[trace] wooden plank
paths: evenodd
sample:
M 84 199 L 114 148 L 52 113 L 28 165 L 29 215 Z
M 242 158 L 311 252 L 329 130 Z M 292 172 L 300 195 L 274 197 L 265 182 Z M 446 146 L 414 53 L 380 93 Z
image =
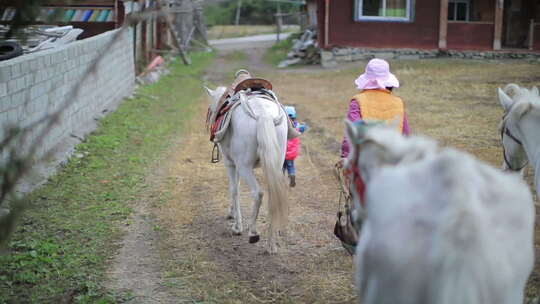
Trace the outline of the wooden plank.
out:
M 177 36 L 175 32 L 174 33 L 174 28 L 169 16 L 165 16 L 166 27 L 167 27 L 170 34 L 171 34 L 173 45 L 178 51 L 182 60 L 185 65 L 191 65 L 191 60 L 188 56 L 183 47 L 181 42 L 179 41 Z
M 330 7 L 330 5 L 329 0 L 325 0 L 325 13 L 324 18 L 325 16 L 324 25 L 324 46 L 325 48 L 328 47 L 329 43 L 329 17 L 330 11 L 329 13 Z
M 167 37 L 167 31 L 165 31 L 165 26 L 163 22 L 160 18 L 156 18 L 155 20 L 156 24 L 156 42 L 155 47 L 158 49 L 163 49 L 164 43 Z M 156 7 L 160 10 L 162 9 L 160 1 L 156 1 Z
M 50 0 L 46 1 L 43 1 L 42 5 L 66 6 L 76 5 L 79 6 L 95 5 L 96 6 L 113 6 L 116 4 L 117 0 L 79 0 L 75 1 L 71 0 Z M 20 0 L 16 0 L 14 1 L 18 1 Z
M 448 0 L 440 0 L 440 14 L 439 19 L 440 17 L 439 28 L 439 40 L 438 45 L 439 49 L 444 50 L 448 49 L 447 48 L 447 42 L 448 20 Z
M 119 8 L 118 1 L 115 1 L 114 6 L 113 15 L 113 19 L 115 23 L 115 28 L 118 28 L 119 26 L 118 21 L 118 17 L 119 13 L 118 15 Z
M 142 57 L 146 63 L 147 62 L 149 61 L 149 55 L 147 51 L 147 43 L 148 45 L 147 38 L 147 31 L 148 31 L 146 19 L 140 23 L 141 25 L 141 47 Z M 144 9 L 143 12 L 144 14 Z
M 95 6 L 113 6 L 117 0 L 45 0 L 40 3 L 41 6 L 86 6 L 90 5 Z M 0 0 L 2 6 L 15 6 L 19 5 L 22 0 Z
M 495 0 L 495 7 L 494 34 L 493 49 L 496 50 L 500 50 L 502 47 L 501 41 L 503 28 L 503 20 L 504 4 L 504 0 Z
M 530 19 L 529 30 L 528 48 L 529 50 L 533 50 L 534 46 L 534 39 L 535 19 Z

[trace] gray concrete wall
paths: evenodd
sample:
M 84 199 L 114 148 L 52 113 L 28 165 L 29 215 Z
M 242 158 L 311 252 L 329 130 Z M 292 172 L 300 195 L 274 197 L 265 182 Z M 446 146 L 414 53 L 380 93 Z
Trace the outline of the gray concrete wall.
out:
M 404 60 L 411 60 L 431 58 L 460 58 L 481 60 L 502 59 L 518 59 L 527 60 L 533 62 L 540 62 L 540 54 L 532 52 L 493 51 L 463 51 L 449 50 L 444 52 L 437 50 L 401 49 L 365 48 L 334 48 L 330 50 L 321 50 L 321 65 L 326 68 L 331 68 L 335 66 L 339 63 L 357 61 L 366 61 L 375 58 L 379 58 L 387 60 L 403 59 Z
M 116 31 L 112 31 L 53 49 L 25 55 L 9 60 L 0 62 L 0 123 L 2 127 L 0 138 L 5 138 L 6 126 L 13 125 L 24 127 L 57 110 L 67 97 L 74 86 L 82 81 L 81 91 L 78 95 L 64 111 L 60 121 L 43 141 L 37 152 L 36 160 L 52 149 L 71 151 L 76 143 L 72 138 L 82 138 L 96 127 L 95 121 L 105 114 L 115 109 L 123 98 L 131 94 L 135 84 L 135 73 L 132 41 L 130 31 L 123 32 L 119 39 L 115 39 L 111 48 L 103 53 L 105 46 L 111 42 Z M 84 75 L 97 56 L 104 57 L 93 74 L 83 80 Z M 30 132 L 28 142 L 34 141 L 39 132 Z M 6 155 L 2 155 L 0 160 L 5 161 Z

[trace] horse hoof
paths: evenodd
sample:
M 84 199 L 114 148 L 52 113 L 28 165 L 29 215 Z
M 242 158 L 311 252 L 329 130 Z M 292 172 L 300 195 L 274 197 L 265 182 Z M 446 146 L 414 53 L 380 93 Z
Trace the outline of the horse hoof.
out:
M 251 244 L 259 242 L 260 238 L 260 236 L 258 235 L 253 235 L 255 236 L 250 236 L 249 239 L 249 243 L 251 243 Z

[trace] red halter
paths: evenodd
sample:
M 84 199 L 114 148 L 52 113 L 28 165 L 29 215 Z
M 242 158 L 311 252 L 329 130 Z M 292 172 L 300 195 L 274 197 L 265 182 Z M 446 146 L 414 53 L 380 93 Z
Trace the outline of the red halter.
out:
M 355 147 L 355 154 L 353 158 L 352 162 L 349 168 L 345 172 L 348 179 L 354 183 L 355 188 L 356 192 L 360 197 L 360 204 L 365 208 L 365 193 L 366 187 L 359 168 L 358 167 L 358 160 L 360 152 L 359 147 Z

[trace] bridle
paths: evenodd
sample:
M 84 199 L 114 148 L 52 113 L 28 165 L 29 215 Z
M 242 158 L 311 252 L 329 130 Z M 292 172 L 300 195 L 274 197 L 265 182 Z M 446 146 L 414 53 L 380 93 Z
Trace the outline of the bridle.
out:
M 503 115 L 502 122 L 501 131 L 500 129 L 501 138 L 501 142 L 503 151 L 503 155 L 504 161 L 508 169 L 512 170 L 513 171 L 519 171 L 523 169 L 528 163 L 528 159 L 522 167 L 518 168 L 512 168 L 507 158 L 503 140 L 505 134 L 507 136 L 523 148 L 523 144 L 521 140 L 514 136 L 506 126 L 505 121 L 508 114 L 510 113 L 511 109 L 507 111 L 507 113 Z
M 356 192 L 360 197 L 360 203 L 362 207 L 365 207 L 365 194 L 366 186 L 360 170 L 358 165 L 358 161 L 360 153 L 360 144 L 364 143 L 368 140 L 363 140 L 365 141 L 355 143 L 356 145 L 355 150 L 354 148 L 355 153 L 352 160 L 348 170 L 346 172 L 347 179 L 349 179 L 354 185 Z
M 362 207 L 365 207 L 365 183 L 363 179 L 360 171 L 357 165 L 357 161 L 354 161 L 352 165 L 353 166 L 351 171 L 352 173 L 352 181 L 354 184 L 357 193 L 360 197 L 360 203 Z

